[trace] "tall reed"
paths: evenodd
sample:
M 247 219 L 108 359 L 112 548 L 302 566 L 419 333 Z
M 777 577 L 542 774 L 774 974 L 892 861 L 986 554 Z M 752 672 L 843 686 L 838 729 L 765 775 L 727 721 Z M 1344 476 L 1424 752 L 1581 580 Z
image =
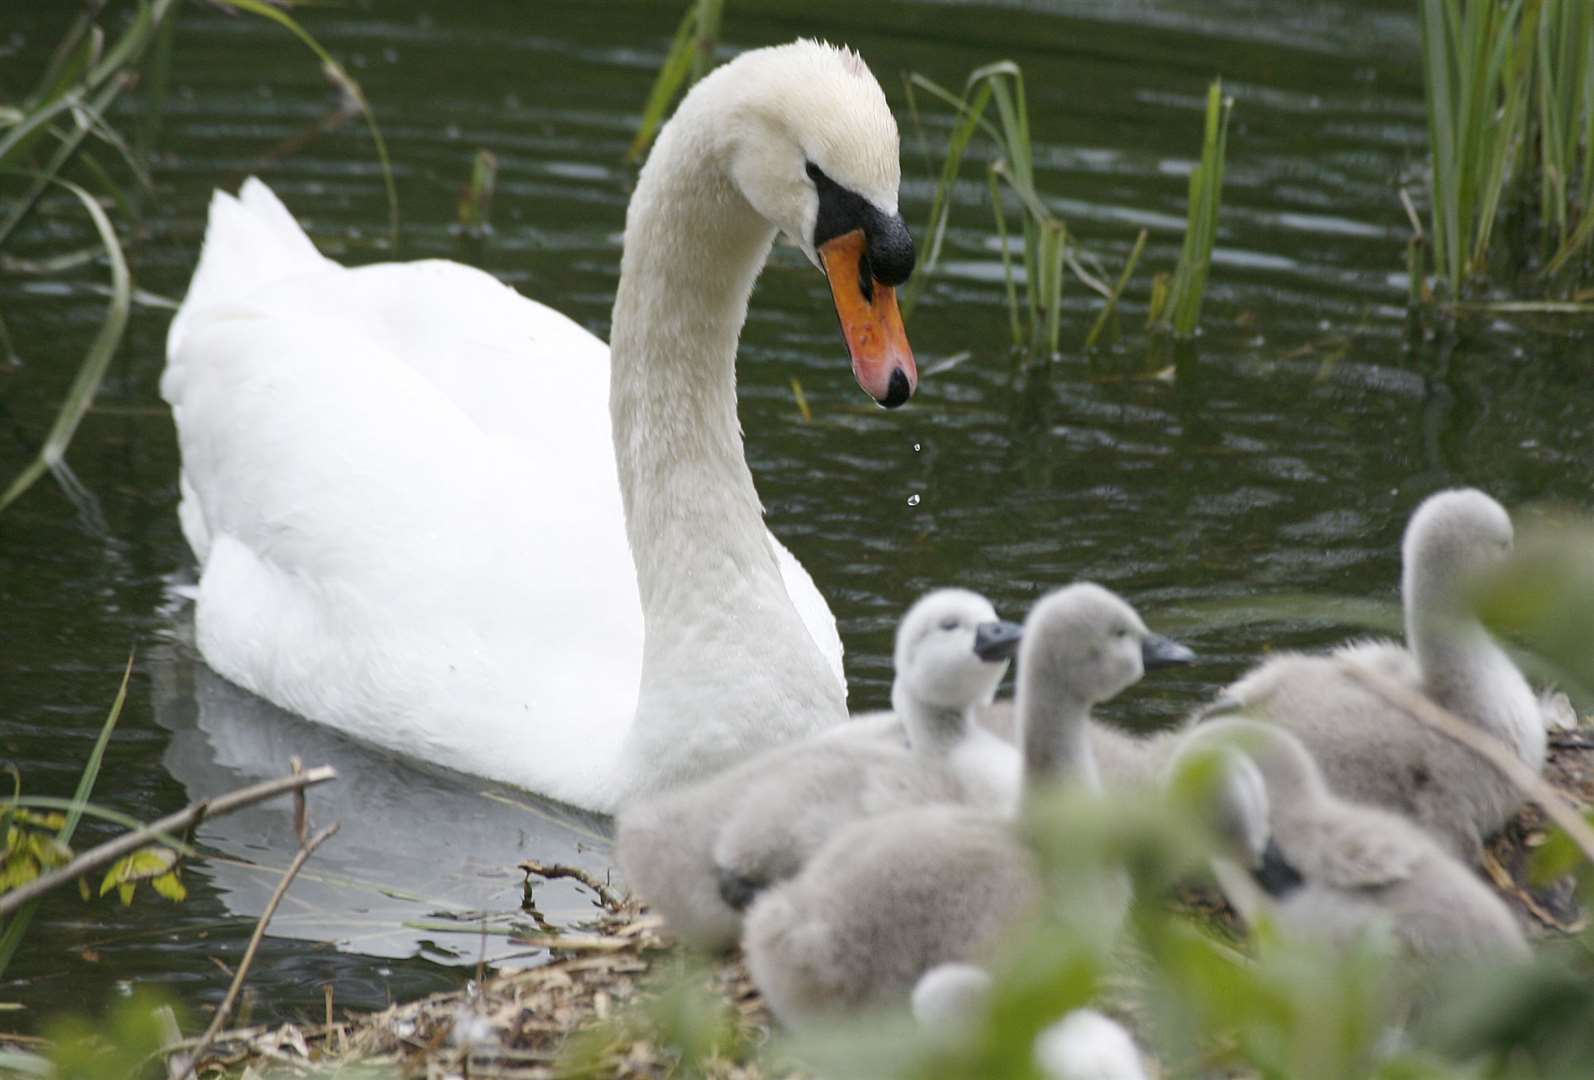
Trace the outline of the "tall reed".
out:
M 1104 341 L 1147 241 L 1142 230 L 1114 287 L 1110 287 L 1083 267 L 1077 242 L 1037 188 L 1027 100 L 1022 70 L 1012 61 L 1000 61 L 973 70 L 959 95 L 918 73 L 907 78 L 909 106 L 918 127 L 918 93 L 925 93 L 954 110 L 954 119 L 921 242 L 924 252 L 919 269 L 904 294 L 904 312 L 910 313 L 941 260 L 957 183 L 973 140 L 982 135 L 989 141 L 992 159 L 986 180 L 1002 263 L 1013 345 L 1034 353 L 1056 354 L 1060 346 L 1062 305 L 1066 270 L 1103 298 L 1103 308 L 1084 340 L 1086 350 Z M 1197 328 L 1217 232 L 1231 99 L 1224 98 L 1220 79 L 1208 91 L 1201 159 L 1191 175 L 1187 227 L 1180 257 L 1171 277 L 1159 274 L 1154 282 L 1148 323 L 1154 330 L 1188 338 Z M 1015 237 L 1009 238 L 1008 197 L 1020 210 Z M 1015 268 L 1014 247 L 1021 253 L 1021 268 Z
M 678 28 L 645 103 L 639 128 L 627 155 L 633 163 L 641 160 L 667 117 L 671 107 L 679 95 L 709 72 L 714 67 L 714 53 L 718 44 L 725 0 L 691 0 Z
M 32 90 L 14 103 L 0 102 L 0 178 L 20 184 L 20 193 L 0 205 L 0 255 L 5 253 L 46 193 L 54 189 L 73 195 L 89 216 L 98 240 L 96 248 L 41 262 L 27 270 L 47 273 L 88 258 L 102 257 L 110 269 L 110 300 L 99 331 L 84 355 L 75 378 L 35 459 L 0 490 L 1 512 L 47 472 L 63 470 L 64 455 L 123 337 L 134 289 L 116 224 L 99 203 L 108 199 L 124 219 L 131 218 L 150 184 L 149 171 L 170 64 L 172 31 L 181 0 L 135 0 L 131 24 L 113 39 L 100 24 L 107 4 L 87 2 L 49 57 Z M 398 218 L 396 190 L 386 146 L 359 85 L 312 35 L 288 13 L 264 0 L 226 0 L 222 4 L 278 24 L 291 33 L 321 61 L 324 71 L 353 99 L 366 120 L 381 167 L 388 198 L 391 243 L 397 244 Z M 143 65 L 145 99 L 131 140 L 109 120 L 112 107 L 138 80 Z M 8 329 L 0 322 L 0 355 L 9 360 L 14 348 Z M 114 169 L 95 152 L 107 153 Z
M 1488 271 L 1495 229 L 1514 189 L 1523 190 L 1530 214 L 1540 223 L 1546 274 L 1558 274 L 1594 242 L 1594 40 L 1594 4 L 1581 0 L 1418 0 L 1431 170 L 1429 233 L 1436 275 L 1452 303 L 1462 298 L 1468 285 Z

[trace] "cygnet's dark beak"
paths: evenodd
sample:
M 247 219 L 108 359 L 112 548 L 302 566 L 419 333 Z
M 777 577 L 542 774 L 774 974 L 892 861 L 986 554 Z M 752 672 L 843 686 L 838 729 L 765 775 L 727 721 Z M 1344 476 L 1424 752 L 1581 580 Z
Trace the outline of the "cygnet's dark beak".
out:
M 989 662 L 1009 660 L 1015 655 L 1022 636 L 1022 624 L 1003 620 L 978 624 L 976 628 L 973 650 L 981 660 Z
M 1277 899 L 1285 897 L 1303 884 L 1303 878 L 1270 837 L 1262 854 L 1259 864 L 1252 872 L 1253 879 L 1268 895 Z
M 1148 671 L 1170 666 L 1187 664 L 1197 660 L 1197 655 L 1190 648 L 1163 636 L 1149 633 L 1142 641 L 1141 646 L 1144 670 Z

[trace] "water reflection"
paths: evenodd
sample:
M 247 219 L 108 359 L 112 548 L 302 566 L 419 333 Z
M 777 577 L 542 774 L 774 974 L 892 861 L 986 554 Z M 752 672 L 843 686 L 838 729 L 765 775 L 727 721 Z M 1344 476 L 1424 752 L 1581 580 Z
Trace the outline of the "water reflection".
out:
M 304 869 L 272 923 L 273 935 L 335 944 L 338 948 L 378 957 L 422 956 L 445 962 L 535 960 L 539 955 L 510 938 L 506 931 L 537 932 L 537 915 L 553 926 L 566 927 L 593 916 L 589 895 L 565 880 L 535 884 L 535 916 L 521 910 L 523 875 L 514 867 L 524 858 L 577 865 L 601 877 L 609 867 L 606 819 L 458 774 L 435 771 L 292 716 L 211 673 L 186 642 L 185 609 L 172 640 L 148 658 L 154 718 L 172 734 L 161 762 L 194 801 L 285 772 L 295 755 L 307 766 L 331 764 L 339 779 L 310 790 L 311 821 L 342 826 Z M 252 919 L 259 916 L 297 847 L 290 802 L 283 799 L 204 823 L 197 836 L 204 848 L 221 855 L 202 864 L 229 912 Z

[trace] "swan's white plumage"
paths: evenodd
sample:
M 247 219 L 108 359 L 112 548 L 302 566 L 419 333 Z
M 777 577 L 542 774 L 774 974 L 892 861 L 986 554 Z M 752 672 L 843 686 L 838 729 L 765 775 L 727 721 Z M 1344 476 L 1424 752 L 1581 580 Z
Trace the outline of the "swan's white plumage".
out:
M 441 765 L 532 788 L 579 805 L 608 810 L 621 794 L 612 771 L 635 708 L 644 633 L 611 442 L 608 348 L 572 320 L 463 265 L 436 260 L 345 269 L 321 256 L 268 187 L 251 178 L 238 196 L 215 195 L 200 267 L 170 334 L 162 393 L 173 407 L 182 451 L 180 522 L 201 566 L 196 618 L 198 643 L 207 660 L 226 677 L 296 712 Z M 790 598 L 830 668 L 841 678 L 841 648 L 833 618 L 806 570 L 770 535 Z

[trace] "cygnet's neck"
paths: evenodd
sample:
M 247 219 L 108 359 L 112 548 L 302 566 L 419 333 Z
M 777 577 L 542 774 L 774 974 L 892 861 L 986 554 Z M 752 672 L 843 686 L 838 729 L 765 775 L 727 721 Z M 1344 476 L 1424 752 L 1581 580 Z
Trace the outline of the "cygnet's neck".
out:
M 910 694 L 900 694 L 893 690 L 893 706 L 903 721 L 911 750 L 917 756 L 938 759 L 947 757 L 955 746 L 968 738 L 973 724 L 972 709 L 933 704 Z
M 1417 662 L 1425 690 L 1436 702 L 1512 746 L 1525 763 L 1541 769 L 1546 751 L 1546 735 L 1536 696 L 1512 660 L 1487 631 L 1472 610 L 1460 584 L 1429 569 L 1407 567 L 1403 582 L 1407 643 Z
M 720 142 L 723 117 L 710 101 L 691 99 L 666 127 L 643 169 L 630 204 L 612 325 L 610 406 L 617 468 L 643 611 L 645 643 L 637 719 L 627 739 L 628 770 L 658 787 L 681 781 L 680 769 L 703 774 L 775 741 L 800 735 L 846 716 L 844 693 L 792 605 L 763 523 L 762 509 L 746 462 L 737 411 L 735 360 L 751 291 L 769 253 L 776 230 L 754 211 L 726 174 Z
M 1088 730 L 1092 706 L 1069 687 L 1047 677 L 1044 662 L 1027 663 L 1021 654 L 1015 697 L 1024 759 L 1023 790 L 1026 798 L 1047 787 L 1062 783 L 1081 784 L 1093 790 L 1100 790 L 1099 774 L 1090 744 Z

